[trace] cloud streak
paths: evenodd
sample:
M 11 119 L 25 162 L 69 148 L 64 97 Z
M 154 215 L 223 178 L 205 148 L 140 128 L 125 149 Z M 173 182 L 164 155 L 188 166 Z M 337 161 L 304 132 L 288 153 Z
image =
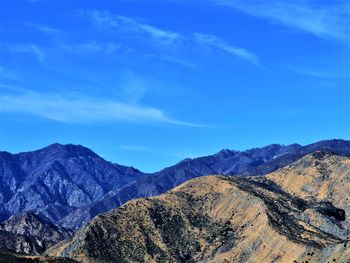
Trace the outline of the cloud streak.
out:
M 109 99 L 95 99 L 83 97 L 74 97 L 64 96 L 57 94 L 45 94 L 32 92 L 23 93 L 0 95 L 0 112 L 5 113 L 17 113 L 34 115 L 61 122 L 74 123 L 109 122 L 115 122 L 124 121 L 140 123 L 166 123 L 176 125 L 195 127 L 203 127 L 205 126 L 179 121 L 169 117 L 161 110 L 156 108 L 120 102 Z
M 121 45 L 112 42 L 104 43 L 100 43 L 93 41 L 83 43 L 79 44 L 61 45 L 60 48 L 61 49 L 68 52 L 73 53 L 81 54 L 92 53 L 98 53 L 98 52 L 106 54 L 111 54 L 116 52 L 121 49 Z
M 237 0 L 233 1 L 227 0 L 213 0 L 221 5 L 233 8 L 244 13 L 269 20 L 274 22 L 312 34 L 318 37 L 349 43 L 350 30 L 348 25 L 348 21 L 350 16 L 350 6 L 349 2 L 343 1 L 343 4 L 339 1 L 329 2 L 328 0 L 327 4 L 317 3 L 317 1 L 307 0 L 292 0 L 280 1 L 274 0 L 266 2 L 265 1 L 249 0 Z
M 16 45 L 11 48 L 11 51 L 15 53 L 24 53 L 32 55 L 36 58 L 39 63 L 45 63 L 46 54 L 45 53 L 40 47 L 34 44 L 25 44 L 21 45 Z
M 201 44 L 208 45 L 219 49 L 229 54 L 239 58 L 242 59 L 246 60 L 255 65 L 259 65 L 259 60 L 255 54 L 245 49 L 236 47 L 229 44 L 225 41 L 222 39 L 212 35 L 196 33 L 193 36 L 194 40 Z
M 239 58 L 253 64 L 258 67 L 259 63 L 259 59 L 254 53 L 246 49 L 234 46 L 217 36 L 207 34 L 197 33 L 187 35 L 177 32 L 165 30 L 143 23 L 141 23 L 129 17 L 115 15 L 103 10 L 93 10 L 85 12 L 90 20 L 101 29 L 106 30 L 107 28 L 115 30 L 121 33 L 130 33 L 134 36 L 142 37 L 146 36 L 157 44 L 170 45 L 173 47 L 182 46 L 180 47 L 189 46 L 194 47 L 197 45 L 203 45 L 214 50 L 221 50 L 232 56 Z M 179 63 L 180 60 L 173 60 L 174 63 Z
M 137 152 L 148 152 L 152 150 L 150 147 L 141 145 L 119 145 L 117 148 L 120 150 L 126 151 Z
M 112 28 L 121 32 L 130 32 L 142 34 L 147 36 L 155 40 L 159 41 L 168 42 L 173 42 L 181 36 L 179 34 L 174 32 L 163 30 L 159 28 L 146 24 L 138 22 L 131 18 L 119 15 L 113 15 L 107 11 L 103 10 L 93 10 L 86 12 L 89 18 L 98 26 L 103 28 L 107 27 Z
M 33 23 L 27 23 L 26 25 L 30 28 L 43 33 L 51 35 L 63 34 L 64 32 L 65 31 L 46 25 L 39 24 Z

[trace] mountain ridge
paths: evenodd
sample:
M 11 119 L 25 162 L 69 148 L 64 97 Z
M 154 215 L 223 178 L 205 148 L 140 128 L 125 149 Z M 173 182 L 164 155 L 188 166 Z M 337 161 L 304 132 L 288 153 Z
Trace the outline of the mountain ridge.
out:
M 113 262 L 264 262 L 347 262 L 350 258 L 350 248 L 348 243 L 350 239 L 350 203 L 343 200 L 350 193 L 350 157 L 342 156 L 326 151 L 319 151 L 307 155 L 290 165 L 266 176 L 256 177 L 208 176 L 192 179 L 166 193 L 156 197 L 135 199 L 112 211 L 99 215 L 75 234 L 73 238 L 46 252 L 52 256 L 60 256 L 72 258 L 84 262 L 106 263 Z M 310 192 L 309 188 L 301 187 L 309 184 L 311 179 L 314 189 Z M 292 189 L 287 188 L 293 178 L 296 183 Z
M 226 152 L 223 154 L 219 152 L 216 154 L 183 161 L 152 174 L 148 175 L 107 194 L 105 198 L 73 212 L 61 221 L 62 225 L 69 228 L 74 228 L 78 221 L 88 222 L 96 214 L 94 211 L 103 212 L 97 208 L 106 207 L 105 211 L 118 207 L 127 201 L 136 198 L 159 195 L 190 179 L 205 175 L 216 174 L 239 175 L 241 176 L 262 175 L 269 173 L 286 166 L 297 160 L 308 153 L 318 150 L 327 150 L 341 155 L 350 156 L 350 141 L 340 140 L 327 140 L 304 146 L 294 144 L 285 146 L 275 144 L 259 148 L 254 148 L 243 152 L 235 151 Z M 261 159 L 266 159 L 269 158 L 266 162 Z M 262 149 L 261 153 L 258 149 Z
M 190 179 L 209 174 L 221 174 L 245 176 L 267 174 L 285 166 L 300 158 L 310 152 L 318 150 L 329 150 L 341 154 L 350 155 L 350 141 L 342 140 L 327 140 L 304 146 L 297 144 L 285 145 L 273 144 L 263 147 L 240 151 L 224 149 L 212 155 L 183 160 L 174 165 L 151 174 L 146 174 L 134 168 L 120 165 L 106 161 L 91 150 L 83 146 L 70 144 L 64 145 L 56 143 L 35 151 L 13 154 L 6 152 L 0 152 L 0 206 L 0 221 L 7 219 L 10 215 L 31 211 L 44 215 L 54 222 L 71 229 L 76 229 L 87 222 L 98 214 L 113 209 L 134 198 L 158 195 L 163 193 Z

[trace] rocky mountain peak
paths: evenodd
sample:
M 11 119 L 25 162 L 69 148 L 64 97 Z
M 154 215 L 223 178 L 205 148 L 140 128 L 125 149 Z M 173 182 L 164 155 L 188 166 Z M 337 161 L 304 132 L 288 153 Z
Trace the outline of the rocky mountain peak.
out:
M 55 158 L 60 157 L 68 158 L 73 157 L 99 157 L 98 155 L 91 150 L 81 145 L 67 144 L 63 144 L 55 143 L 36 151 L 32 152 L 33 155 L 44 156 L 54 156 Z
M 237 151 L 228 149 L 224 149 L 220 151 L 213 156 L 215 156 L 221 159 L 226 159 L 231 157 L 238 153 L 240 153 L 240 151 Z

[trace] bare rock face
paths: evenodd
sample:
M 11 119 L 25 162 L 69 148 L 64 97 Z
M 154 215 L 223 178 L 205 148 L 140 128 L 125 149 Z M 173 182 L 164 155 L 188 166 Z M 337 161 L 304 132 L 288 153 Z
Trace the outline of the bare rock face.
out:
M 75 234 L 73 238 L 54 247 L 47 252 L 52 256 L 67 257 L 83 262 L 196 262 L 348 262 L 350 258 L 350 240 L 349 216 L 350 202 L 346 202 L 350 188 L 350 158 L 324 152 L 318 152 L 306 156 L 289 166 L 263 177 L 247 177 L 207 176 L 191 180 L 167 193 L 157 197 L 133 200 L 112 211 L 98 216 Z
M 63 240 L 72 236 L 72 232 L 61 227 L 54 225 L 45 218 L 39 216 L 33 213 L 26 213 L 14 216 L 13 216 L 4 222 L 0 224 L 0 249 L 31 255 L 39 255 L 52 246 Z

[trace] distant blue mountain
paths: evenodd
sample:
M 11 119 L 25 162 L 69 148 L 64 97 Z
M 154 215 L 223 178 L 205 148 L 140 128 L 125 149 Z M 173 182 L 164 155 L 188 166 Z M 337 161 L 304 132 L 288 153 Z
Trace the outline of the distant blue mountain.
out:
M 75 229 L 86 223 L 97 214 L 113 209 L 134 198 L 154 196 L 165 192 L 190 179 L 204 175 L 219 174 L 242 176 L 263 175 L 288 165 L 305 155 L 315 151 L 324 150 L 338 154 L 350 156 L 350 141 L 340 140 L 327 140 L 304 146 L 294 144 L 286 146 L 274 144 L 269 146 L 242 151 L 223 150 L 213 155 L 192 159 L 186 159 L 173 166 L 152 174 L 145 174 L 136 169 L 107 162 L 87 148 L 77 145 L 66 145 L 54 144 L 37 151 L 17 154 L 12 154 L 5 152 L 0 153 L 0 219 L 4 220 L 12 215 L 27 211 L 32 211 L 43 214 L 52 221 L 65 227 Z
M 131 167 L 127 167 L 107 162 L 89 149 L 79 145 L 66 145 L 54 144 L 36 151 L 14 154 L 6 152 L 0 152 L 0 221 L 7 219 L 9 216 L 27 211 L 34 211 L 45 216 L 55 223 L 72 212 L 79 208 L 101 199 L 112 190 L 115 190 L 144 176 L 141 172 Z

